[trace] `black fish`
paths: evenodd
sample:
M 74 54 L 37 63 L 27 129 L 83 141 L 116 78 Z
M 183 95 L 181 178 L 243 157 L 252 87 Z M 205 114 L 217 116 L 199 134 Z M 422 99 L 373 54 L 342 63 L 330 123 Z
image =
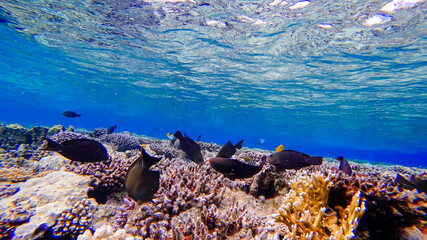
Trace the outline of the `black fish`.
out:
M 81 117 L 82 114 L 78 114 L 72 111 L 66 111 L 61 114 L 64 116 L 70 118 Z
M 204 162 L 203 156 L 202 155 L 200 146 L 198 144 L 188 137 L 183 135 L 180 131 L 178 131 L 173 135 L 177 138 L 171 141 L 174 146 L 184 151 L 184 158 L 186 158 L 196 163 L 200 164 Z
M 289 169 L 293 169 L 297 170 L 307 166 L 314 165 L 318 165 L 322 164 L 323 158 L 324 157 L 312 157 L 304 153 L 299 152 L 291 150 L 282 150 L 284 151 L 274 153 L 267 157 L 267 161 L 271 164 L 275 166 L 278 170 Z
M 260 165 L 257 166 L 244 163 L 238 160 L 234 159 L 218 157 L 209 159 L 210 166 L 227 177 L 232 180 L 244 178 L 249 178 L 260 172 L 267 158 L 264 156 Z
M 240 149 L 242 148 L 242 144 L 244 140 L 242 140 L 235 145 L 232 144 L 231 141 L 228 141 L 220 150 L 216 156 L 216 158 L 231 158 L 233 154 L 238 150 L 236 149 Z
M 343 156 L 341 156 L 335 159 L 340 161 L 339 171 L 340 170 L 347 174 L 348 175 L 352 175 L 352 171 L 351 167 L 348 162 L 347 162 Z
M 46 146 L 41 148 L 40 150 L 45 150 L 54 151 L 67 158 L 74 161 L 85 162 L 95 162 L 108 160 L 109 157 L 106 148 L 100 143 L 96 141 L 88 139 L 77 139 L 69 140 L 59 143 L 47 138 L 43 138 L 46 140 L 47 144 Z
M 200 134 L 197 139 L 197 141 L 201 141 L 200 140 L 202 136 L 201 134 Z
M 114 132 L 114 130 L 118 127 L 115 125 L 110 127 L 107 129 L 107 134 L 110 134 Z
M 149 170 L 151 166 L 155 164 L 161 160 L 161 158 L 152 157 L 147 153 L 144 148 L 141 148 L 141 154 L 132 164 L 126 174 L 125 181 L 125 188 L 129 195 L 131 197 L 137 201 L 146 202 L 152 200 L 154 193 L 158 192 L 159 187 L 160 173 L 157 171 L 153 171 Z
M 427 193 L 427 179 L 422 179 L 412 176 L 410 181 L 408 180 L 403 176 L 399 174 L 398 173 L 394 182 L 407 189 L 411 190 L 416 189 L 420 192 L 422 192 Z

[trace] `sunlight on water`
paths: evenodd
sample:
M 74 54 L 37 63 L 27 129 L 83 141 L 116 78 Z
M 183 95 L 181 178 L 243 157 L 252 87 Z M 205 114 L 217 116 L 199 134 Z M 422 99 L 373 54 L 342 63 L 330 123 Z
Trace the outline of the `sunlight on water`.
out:
M 398 1 L 392 5 L 379 1 L 310 1 L 291 2 L 279 1 L 187 1 L 174 3 L 166 1 L 4 1 L 0 3 L 3 22 L 26 38 L 60 55 L 50 77 L 55 83 L 53 92 L 59 92 L 63 89 L 85 89 L 81 94 L 93 102 L 120 111 L 121 116 L 136 116 L 154 108 L 172 122 L 188 122 L 196 118 L 199 131 L 210 126 L 221 128 L 221 118 L 233 119 L 232 124 L 240 123 L 241 128 L 225 127 L 229 133 L 251 132 L 255 136 L 271 136 L 271 145 L 292 137 L 296 142 L 321 142 L 358 148 L 389 149 L 412 152 L 416 149 L 425 151 L 426 123 L 425 39 L 422 32 L 425 27 L 424 1 Z M 10 88 L 26 88 L 30 91 L 40 91 L 51 80 L 41 79 L 30 82 L 15 77 L 1 81 L 14 83 Z M 58 102 L 67 103 L 76 96 L 69 90 L 57 97 Z M 37 61 L 50 62 L 55 58 L 47 56 Z

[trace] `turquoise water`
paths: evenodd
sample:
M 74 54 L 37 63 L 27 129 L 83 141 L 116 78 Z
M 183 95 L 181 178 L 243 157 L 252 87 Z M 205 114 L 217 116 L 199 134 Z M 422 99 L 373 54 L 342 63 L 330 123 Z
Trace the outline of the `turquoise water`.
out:
M 388 2 L 376 1 L 312 1 L 305 8 L 289 9 L 295 2 L 274 5 L 273 1 L 197 1 L 173 3 L 161 1 L 0 1 L 0 90 L 1 122 L 29 125 L 49 125 L 60 124 L 90 129 L 118 124 L 116 131 L 126 131 L 162 138 L 178 129 L 196 139 L 201 133 L 203 141 L 223 143 L 245 139 L 244 146 L 273 150 L 279 145 L 312 155 L 332 156 L 343 155 L 351 159 L 426 167 L 427 147 L 426 15 L 425 3 L 417 3 L 412 6 L 389 13 L 379 11 Z M 83 114 L 81 118 L 69 119 L 60 115 L 67 109 Z M 368 19 L 377 15 L 386 22 L 369 26 Z

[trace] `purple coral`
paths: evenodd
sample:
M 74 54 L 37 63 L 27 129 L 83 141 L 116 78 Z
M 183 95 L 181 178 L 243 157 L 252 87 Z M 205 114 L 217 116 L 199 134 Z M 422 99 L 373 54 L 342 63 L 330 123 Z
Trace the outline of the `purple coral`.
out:
M 113 133 L 111 134 L 107 134 L 100 137 L 101 141 L 105 142 L 111 145 L 114 150 L 123 152 L 127 150 L 137 149 L 140 148 L 140 145 L 136 138 L 130 135 L 121 133 Z

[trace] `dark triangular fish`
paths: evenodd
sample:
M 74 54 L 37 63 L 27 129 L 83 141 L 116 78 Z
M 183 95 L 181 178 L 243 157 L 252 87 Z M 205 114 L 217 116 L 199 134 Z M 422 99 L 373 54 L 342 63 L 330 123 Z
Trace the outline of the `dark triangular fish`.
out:
M 405 177 L 398 173 L 394 182 L 407 189 L 411 190 L 416 189 L 420 192 L 424 192 L 427 193 L 427 179 L 422 180 L 413 176 L 411 177 L 411 181 L 407 180 Z
M 267 158 L 264 156 L 260 165 L 257 166 L 244 163 L 235 159 L 217 157 L 215 158 L 209 159 L 210 166 L 227 177 L 232 180 L 245 178 L 249 178 L 260 172 Z
M 70 118 L 81 117 L 82 114 L 78 114 L 72 111 L 66 111 L 61 114 L 64 116 Z
M 144 148 L 141 148 L 141 154 L 132 164 L 126 174 L 125 181 L 125 188 L 129 195 L 131 197 L 137 201 L 144 202 L 150 201 L 154 196 L 154 194 L 158 191 L 159 187 L 160 173 L 157 171 L 152 171 L 148 169 L 152 166 L 161 160 L 161 158 L 152 157 L 147 153 Z
M 40 150 L 45 150 L 54 151 L 67 158 L 74 161 L 85 162 L 95 162 L 108 160 L 109 157 L 106 148 L 100 143 L 96 141 L 88 139 L 77 139 L 69 140 L 59 143 L 47 138 L 43 138 L 46 140 L 47 144 L 46 146 L 41 148 Z
M 341 156 L 335 159 L 340 161 L 339 171 L 340 170 L 348 175 L 352 175 L 352 171 L 351 167 L 348 162 L 348 160 L 347 162 L 343 156 Z
M 110 127 L 107 129 L 107 134 L 110 134 L 114 132 L 114 130 L 118 127 L 115 125 Z
M 218 158 L 231 158 L 233 154 L 238 150 L 236 149 L 240 149 L 242 148 L 242 144 L 244 140 L 242 140 L 235 145 L 232 144 L 231 141 L 228 141 L 220 150 L 216 156 Z
M 200 140 L 202 136 L 201 134 L 200 134 L 197 139 L 197 141 L 201 141 Z
M 267 162 L 268 162 L 273 165 L 279 170 L 288 169 L 293 169 L 297 170 L 307 166 L 314 165 L 321 165 L 323 160 L 323 157 L 312 157 L 304 153 L 299 152 L 291 150 L 282 150 L 284 151 L 274 153 L 267 157 Z
M 203 156 L 202 155 L 200 146 L 198 144 L 188 137 L 184 135 L 179 131 L 178 131 L 173 135 L 177 138 L 171 141 L 173 145 L 180 149 L 184 151 L 185 155 L 185 157 L 194 162 L 200 164 L 204 162 Z

